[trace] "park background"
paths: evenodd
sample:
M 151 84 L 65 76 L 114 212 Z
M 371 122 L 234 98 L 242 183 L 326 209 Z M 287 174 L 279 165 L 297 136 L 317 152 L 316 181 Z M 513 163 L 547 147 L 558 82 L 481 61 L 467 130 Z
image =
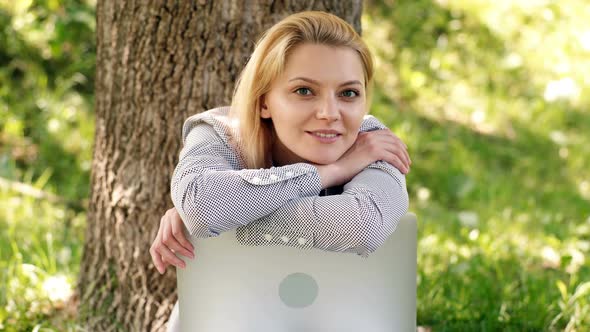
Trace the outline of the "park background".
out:
M 362 20 L 363 36 L 376 56 L 376 90 L 371 111 L 407 143 L 414 164 L 407 179 L 411 205 L 419 220 L 418 271 L 418 325 L 437 331 L 590 331 L 590 157 L 590 7 L 586 0 L 495 0 L 386 0 L 365 2 Z M 0 0 L 0 331 L 77 331 L 74 291 L 84 242 L 94 130 L 95 0 Z

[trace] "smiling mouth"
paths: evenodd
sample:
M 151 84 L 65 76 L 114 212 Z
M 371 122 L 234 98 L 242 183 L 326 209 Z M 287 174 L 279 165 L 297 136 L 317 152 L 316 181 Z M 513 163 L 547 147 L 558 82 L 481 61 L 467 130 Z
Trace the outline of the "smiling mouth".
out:
M 315 132 L 310 132 L 312 135 L 324 138 L 333 138 L 339 136 L 339 134 L 330 134 Z
M 308 131 L 305 133 L 307 133 L 323 142 L 330 142 L 334 141 L 339 138 L 342 134 L 335 132 L 328 133 L 324 132 L 312 132 Z

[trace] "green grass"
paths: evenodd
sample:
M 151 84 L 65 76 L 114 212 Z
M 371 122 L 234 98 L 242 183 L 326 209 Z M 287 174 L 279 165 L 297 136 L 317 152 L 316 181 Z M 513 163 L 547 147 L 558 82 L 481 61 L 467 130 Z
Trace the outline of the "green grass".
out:
M 590 329 L 590 270 L 586 258 L 590 251 L 590 141 L 585 133 L 590 132 L 589 102 L 581 97 L 590 87 L 584 76 L 590 69 L 590 64 L 569 29 L 574 25 L 581 31 L 590 31 L 590 25 L 580 22 L 575 13 L 585 10 L 582 1 L 570 1 L 524 8 L 510 2 L 439 1 L 370 2 L 364 19 L 364 35 L 377 55 L 377 88 L 372 113 L 383 120 L 408 143 L 413 162 L 412 172 L 407 177 L 412 209 L 419 216 L 418 291 L 418 323 L 438 331 L 530 331 L 553 330 L 584 331 Z M 548 82 L 570 77 L 582 92 L 556 100 L 546 97 Z M 568 50 L 563 61 L 576 70 L 565 71 L 552 61 L 562 49 Z M 533 34 L 544 34 L 554 43 L 534 45 Z M 507 23 L 500 29 L 489 22 L 499 16 Z M 542 17 L 553 15 L 550 32 Z M 528 38 L 521 37 L 526 30 Z
M 62 206 L 41 200 L 39 201 L 10 190 L 0 188 L 0 270 L 8 272 L 0 275 L 0 331 L 30 331 L 36 328 L 40 331 L 64 331 L 75 330 L 74 314 L 70 297 L 74 291 L 83 244 L 83 234 L 85 222 L 85 213 L 77 213 Z
M 372 111 L 409 145 L 413 166 L 407 179 L 412 209 L 419 217 L 418 278 L 418 324 L 440 331 L 590 331 L 590 187 L 590 61 L 590 10 L 583 0 L 551 2 L 533 1 L 429 0 L 368 1 L 363 19 L 364 36 L 377 57 L 376 74 L 377 86 Z M 88 173 L 93 126 L 91 107 L 94 44 L 91 1 L 34 1 L 30 8 L 0 0 L 0 53 L 0 175 L 80 203 L 88 194 Z M 74 289 L 83 245 L 84 211 L 58 203 L 34 199 L 10 189 L 0 188 L 0 297 L 0 331 L 78 331 L 68 294 Z M 29 23 L 26 13 L 31 12 L 38 17 Z

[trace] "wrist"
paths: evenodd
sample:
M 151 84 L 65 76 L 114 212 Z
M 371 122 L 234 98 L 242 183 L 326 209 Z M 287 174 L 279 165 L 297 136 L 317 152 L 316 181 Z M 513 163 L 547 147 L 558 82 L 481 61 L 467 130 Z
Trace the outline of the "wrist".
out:
M 341 184 L 342 180 L 340 175 L 341 171 L 339 166 L 336 162 L 331 164 L 323 165 L 313 165 L 317 168 L 319 176 L 320 176 L 322 189 L 332 187 Z

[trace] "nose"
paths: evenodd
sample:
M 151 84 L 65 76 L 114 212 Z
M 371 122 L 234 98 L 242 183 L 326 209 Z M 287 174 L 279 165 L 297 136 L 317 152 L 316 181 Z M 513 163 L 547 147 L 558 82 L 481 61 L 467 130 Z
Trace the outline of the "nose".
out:
M 331 121 L 339 120 L 341 116 L 337 99 L 333 96 L 326 96 L 321 102 L 318 107 L 316 114 L 316 118 Z

